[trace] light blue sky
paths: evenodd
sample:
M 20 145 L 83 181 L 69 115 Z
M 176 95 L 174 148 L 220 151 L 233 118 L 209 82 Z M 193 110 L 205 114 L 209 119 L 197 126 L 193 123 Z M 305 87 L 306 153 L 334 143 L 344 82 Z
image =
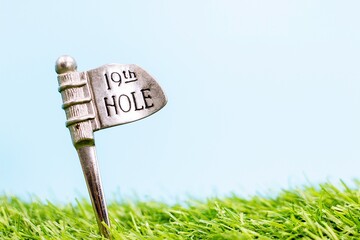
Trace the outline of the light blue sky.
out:
M 166 92 L 169 101 L 166 107 L 154 115 L 138 122 L 101 131 L 95 134 L 99 161 L 106 195 L 110 199 L 136 194 L 141 198 L 147 197 L 165 200 L 183 199 L 190 195 L 198 197 L 222 196 L 233 192 L 244 196 L 314 183 L 343 179 L 347 181 L 359 177 L 360 163 L 360 18 L 358 1 L 193 1 L 109 1 L 18 1 L 0 1 L 0 73 L 1 85 L 0 104 L 1 108 L 0 129 L 0 192 L 22 196 L 34 194 L 43 199 L 70 201 L 80 196 L 88 196 L 80 165 L 68 131 L 65 127 L 65 118 L 53 63 L 61 54 L 71 54 L 77 61 L 80 72 L 109 63 L 136 63 L 155 77 Z

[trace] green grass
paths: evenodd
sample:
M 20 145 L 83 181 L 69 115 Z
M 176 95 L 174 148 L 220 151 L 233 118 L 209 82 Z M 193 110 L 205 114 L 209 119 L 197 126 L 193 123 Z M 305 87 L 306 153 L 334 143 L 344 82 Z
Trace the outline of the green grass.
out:
M 318 187 L 309 187 L 301 189 L 280 192 L 277 197 L 269 198 L 256 196 L 248 199 L 240 198 L 235 196 L 219 199 L 215 198 L 200 202 L 196 201 L 186 204 L 171 206 L 157 202 L 138 202 L 110 203 L 109 210 L 112 226 L 110 230 L 114 239 L 360 239 L 360 199 L 359 184 L 351 190 L 344 183 L 340 188 L 330 184 L 325 184 Z M 61 206 L 33 201 L 29 203 L 22 201 L 15 197 L 2 196 L 0 200 L 0 239 L 102 239 L 98 232 L 91 205 L 86 201 Z

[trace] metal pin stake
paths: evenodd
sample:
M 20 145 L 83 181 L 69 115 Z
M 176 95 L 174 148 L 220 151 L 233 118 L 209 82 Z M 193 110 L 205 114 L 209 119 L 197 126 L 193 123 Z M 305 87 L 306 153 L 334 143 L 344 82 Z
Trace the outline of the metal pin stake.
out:
M 147 117 L 158 111 L 167 104 L 167 100 L 165 94 L 154 78 L 144 70 L 138 66 L 133 64 L 109 64 L 88 71 L 78 72 L 76 62 L 71 56 L 63 55 L 56 62 L 55 69 L 58 74 L 59 91 L 62 95 L 63 105 L 67 118 L 66 125 L 69 129 L 72 139 L 73 144 L 77 150 L 92 204 L 100 231 L 102 235 L 109 238 L 110 236 L 108 229 L 104 224 L 110 227 L 110 223 L 97 160 L 96 156 L 94 136 L 93 132 L 98 130 L 132 122 Z
M 103 221 L 106 225 L 110 226 L 109 218 L 98 165 L 96 157 L 95 145 L 92 126 L 92 121 L 95 117 L 93 113 L 89 113 L 89 109 L 87 104 L 91 102 L 90 95 L 86 88 L 86 83 L 83 76 L 77 72 L 77 65 L 74 59 L 68 56 L 61 56 L 56 62 L 55 70 L 58 74 L 59 88 L 59 92 L 61 92 L 63 100 L 63 109 L 65 110 L 68 120 L 66 124 L 70 131 L 74 145 L 78 153 L 83 172 L 90 197 L 100 231 L 104 236 L 109 237 L 109 232 L 102 223 Z

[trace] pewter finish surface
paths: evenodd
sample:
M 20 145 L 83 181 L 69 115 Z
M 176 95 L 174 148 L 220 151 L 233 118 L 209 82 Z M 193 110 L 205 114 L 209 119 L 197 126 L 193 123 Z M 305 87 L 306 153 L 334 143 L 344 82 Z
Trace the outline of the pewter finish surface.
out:
M 97 119 L 99 123 L 99 128 L 93 129 L 97 130 L 136 121 L 151 115 L 164 107 L 167 101 L 166 97 L 161 88 L 152 76 L 138 66 L 133 64 L 110 64 L 88 71 L 88 80 L 91 86 L 95 106 L 97 110 Z
M 69 129 L 72 139 L 74 145 L 77 150 L 85 179 L 92 204 L 100 231 L 105 237 L 109 237 L 109 232 L 102 222 L 109 226 L 110 225 L 105 198 L 103 191 L 95 150 L 95 145 L 93 133 L 93 128 L 98 127 L 95 118 L 95 112 L 90 91 L 85 73 L 76 72 L 76 64 L 75 60 L 68 56 L 64 57 L 60 57 L 56 63 L 56 70 L 59 74 L 58 76 L 59 88 L 63 101 L 63 108 L 65 111 L 67 120 L 66 125 Z
M 89 71 L 81 72 L 77 72 L 77 65 L 74 59 L 66 55 L 61 57 L 57 60 L 55 68 L 58 75 L 59 88 L 63 101 L 62 107 L 65 111 L 67 120 L 66 125 L 69 129 L 72 139 L 73 144 L 77 150 L 90 197 L 100 231 L 106 237 L 110 237 L 109 232 L 106 226 L 110 227 L 110 223 L 98 165 L 96 155 L 94 136 L 93 131 L 127 123 L 139 120 L 151 115 L 159 110 L 166 105 L 167 101 L 165 94 L 154 78 L 144 70 L 138 66 L 133 64 L 109 64 Z
M 102 222 L 103 222 L 110 227 L 110 223 L 108 215 L 104 193 L 102 187 L 100 172 L 96 158 L 95 146 L 84 146 L 77 150 L 80 160 L 84 176 L 85 176 L 86 183 L 89 193 L 92 204 L 95 214 L 98 225 L 102 234 L 107 237 L 109 236 L 108 230 L 103 226 Z

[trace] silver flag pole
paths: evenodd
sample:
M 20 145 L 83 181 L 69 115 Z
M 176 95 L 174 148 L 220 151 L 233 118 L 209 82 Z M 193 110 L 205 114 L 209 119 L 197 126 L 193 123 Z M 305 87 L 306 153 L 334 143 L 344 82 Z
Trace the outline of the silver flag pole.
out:
M 109 218 L 98 165 L 96 155 L 95 144 L 93 132 L 95 121 L 95 112 L 92 106 L 92 97 L 86 79 L 86 74 L 84 73 L 77 72 L 77 65 L 75 60 L 69 56 L 61 56 L 56 62 L 55 69 L 58 74 L 59 90 L 62 96 L 63 102 L 63 109 L 65 110 L 67 119 L 66 126 L 69 128 L 73 143 L 78 153 L 83 172 L 97 221 L 101 234 L 106 237 L 110 237 L 109 231 L 104 225 L 110 226 Z

